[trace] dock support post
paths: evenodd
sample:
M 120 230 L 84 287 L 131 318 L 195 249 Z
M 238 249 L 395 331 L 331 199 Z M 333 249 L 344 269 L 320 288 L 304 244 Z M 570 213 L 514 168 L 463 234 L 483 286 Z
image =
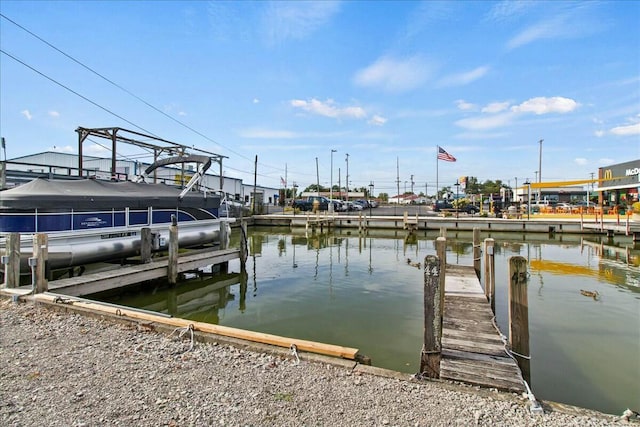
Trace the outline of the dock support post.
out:
M 14 288 L 20 286 L 20 233 L 8 233 L 6 240 L 6 251 L 2 261 L 4 265 L 4 286 L 7 288 Z
M 528 311 L 527 280 L 527 260 L 521 256 L 514 256 L 509 259 L 508 273 L 509 279 L 509 308 L 508 312 L 509 322 L 509 341 L 512 352 L 518 363 L 524 380 L 530 384 L 530 366 L 529 343 Z
M 442 237 L 446 238 L 447 234 L 447 228 L 445 227 L 440 227 L 439 232 L 439 236 Z
M 493 238 L 486 238 L 484 241 L 484 288 L 486 297 L 490 304 L 492 312 L 495 314 L 495 265 L 494 246 L 495 242 Z
M 177 283 L 178 271 L 178 255 L 179 251 L 178 238 L 178 229 L 177 220 L 174 214 L 171 218 L 172 222 L 169 228 L 169 235 L 168 258 L 168 264 L 167 275 L 169 284 L 174 285 Z
M 141 240 L 140 253 L 141 263 L 150 263 L 151 259 L 152 248 L 153 242 L 152 243 L 153 238 L 150 227 L 143 227 L 141 230 Z
M 229 236 L 228 237 L 226 222 L 222 220 L 219 225 L 219 250 L 225 250 L 228 248 Z M 220 264 L 220 273 L 228 273 L 228 261 Z
M 248 256 L 247 225 L 243 219 L 240 224 L 240 229 L 241 233 L 240 240 L 240 254 L 241 272 L 246 273 L 246 261 Z
M 430 378 L 439 378 L 440 374 L 442 323 L 442 307 L 443 303 L 440 290 L 441 282 L 440 278 L 441 274 L 441 261 L 437 256 L 431 255 L 427 255 L 424 261 L 424 340 L 421 354 L 420 369 L 420 374 L 423 374 Z
M 436 254 L 440 262 L 440 300 L 442 303 L 440 306 L 440 317 L 443 318 L 444 314 L 445 283 L 446 265 L 447 265 L 446 258 L 446 237 L 438 237 L 435 242 Z
M 34 272 L 35 288 L 35 293 L 42 293 L 48 291 L 47 271 L 48 263 L 48 236 L 44 233 L 36 233 L 33 238 L 33 257 L 36 263 Z
M 479 227 L 473 227 L 473 263 L 474 269 L 479 280 L 481 277 L 481 259 L 480 236 L 480 231 Z

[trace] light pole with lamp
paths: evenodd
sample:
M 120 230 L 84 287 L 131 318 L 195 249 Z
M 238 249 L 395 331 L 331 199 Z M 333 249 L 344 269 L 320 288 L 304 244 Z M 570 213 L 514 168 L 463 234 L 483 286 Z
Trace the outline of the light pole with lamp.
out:
M 544 140 L 540 138 L 539 143 L 539 158 L 538 179 L 538 183 L 540 184 L 542 180 L 541 166 L 542 162 L 542 144 Z M 541 198 L 541 187 L 538 187 L 538 200 L 542 199 Z
M 459 218 L 459 190 L 460 184 L 458 180 L 457 180 L 455 184 L 454 184 L 456 188 L 456 206 L 455 204 L 456 212 L 456 218 Z
M 528 189 L 527 204 L 527 220 L 531 219 L 530 218 L 531 206 L 531 184 L 528 178 L 527 178 L 523 185 L 526 185 Z
M 372 180 L 369 185 L 369 190 L 370 188 L 369 195 L 369 199 L 368 203 L 370 212 L 370 218 L 372 215 L 372 205 L 371 200 L 373 197 L 373 191 L 374 185 Z

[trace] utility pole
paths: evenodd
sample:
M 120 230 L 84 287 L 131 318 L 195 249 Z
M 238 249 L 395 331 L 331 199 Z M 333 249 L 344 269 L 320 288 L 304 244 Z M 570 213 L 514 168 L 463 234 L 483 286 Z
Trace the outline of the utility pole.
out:
M 333 153 L 337 152 L 337 150 L 333 149 L 331 149 L 331 162 L 330 169 L 331 167 L 330 180 L 330 198 L 332 201 L 333 197 L 333 193 L 332 189 L 333 185 Z
M 397 203 L 399 204 L 400 189 L 399 168 L 399 159 L 397 156 L 397 181 L 396 179 L 397 187 Z
M 349 199 L 349 155 L 350 154 L 346 153 L 346 193 L 347 191 L 346 197 L 347 202 Z
M 320 192 L 319 177 L 319 176 L 318 158 L 318 157 L 315 158 L 316 162 L 317 180 L 317 196 L 320 196 Z
M 411 178 L 411 193 L 414 194 L 414 176 L 412 173 Z

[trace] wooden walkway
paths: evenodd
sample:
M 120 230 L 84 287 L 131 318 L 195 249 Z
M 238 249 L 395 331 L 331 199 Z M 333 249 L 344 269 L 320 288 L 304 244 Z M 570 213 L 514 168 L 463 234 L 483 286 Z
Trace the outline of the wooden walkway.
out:
M 139 264 L 68 278 L 48 282 L 48 290 L 70 296 L 81 296 L 125 286 L 149 280 L 167 277 L 168 265 L 167 257 L 147 263 Z M 178 273 L 190 271 L 209 265 L 223 263 L 240 257 L 240 251 L 236 249 L 216 250 L 207 249 L 202 251 L 193 251 L 178 258 Z
M 442 357 L 440 367 L 440 378 L 514 392 L 525 392 L 523 378 L 516 362 L 506 354 L 503 342 L 492 321 L 493 312 L 472 266 L 447 265 L 445 277 L 445 296 L 442 343 Z

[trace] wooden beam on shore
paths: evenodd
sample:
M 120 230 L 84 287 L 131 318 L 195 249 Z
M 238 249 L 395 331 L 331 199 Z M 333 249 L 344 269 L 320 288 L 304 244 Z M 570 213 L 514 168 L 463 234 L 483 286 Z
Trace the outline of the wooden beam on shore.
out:
M 105 305 L 98 303 L 75 300 L 70 299 L 71 306 L 93 311 L 129 318 L 141 321 L 158 323 L 179 328 L 193 328 L 193 330 L 217 335 L 288 348 L 295 344 L 298 351 L 302 351 L 327 355 L 351 360 L 355 360 L 358 354 L 358 349 L 323 343 L 251 331 L 179 318 L 166 317 L 128 309 L 124 307 L 120 308 L 110 305 Z M 55 303 L 56 298 L 61 296 L 50 294 L 41 294 L 34 297 L 38 302 Z

